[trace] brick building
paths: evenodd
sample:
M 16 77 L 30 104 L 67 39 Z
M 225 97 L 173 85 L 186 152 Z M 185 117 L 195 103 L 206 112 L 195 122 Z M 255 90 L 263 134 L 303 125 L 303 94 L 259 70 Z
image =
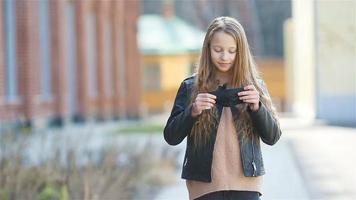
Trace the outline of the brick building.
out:
M 4 0 L 0 2 L 0 122 L 5 123 L 21 119 L 32 124 L 49 121 L 59 125 L 68 120 L 81 121 L 89 119 L 134 118 L 139 116 L 140 104 L 140 59 L 136 40 L 137 28 L 136 22 L 140 12 L 140 2 L 136 0 L 128 1 L 70 0 L 55 1 L 47 0 L 36 1 Z

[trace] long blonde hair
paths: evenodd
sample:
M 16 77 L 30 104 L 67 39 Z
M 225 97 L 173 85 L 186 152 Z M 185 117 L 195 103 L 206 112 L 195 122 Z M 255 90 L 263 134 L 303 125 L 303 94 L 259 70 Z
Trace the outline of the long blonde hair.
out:
M 260 100 L 267 108 L 271 112 L 273 116 L 277 118 L 276 113 L 269 96 L 267 92 L 263 90 L 261 85 L 259 72 L 258 73 L 254 59 L 251 54 L 245 32 L 241 24 L 236 19 L 229 17 L 216 17 L 211 23 L 208 28 L 204 41 L 193 88 L 190 103 L 192 104 L 199 93 L 212 91 L 216 89 L 218 86 L 215 75 L 217 70 L 211 59 L 210 45 L 213 35 L 217 32 L 222 31 L 232 36 L 236 40 L 237 53 L 231 70 L 232 76 L 231 83 L 231 87 L 239 87 L 253 84 L 260 94 Z M 218 113 L 216 107 L 211 108 L 213 109 L 203 111 L 194 125 L 190 135 L 195 147 L 197 147 L 206 144 L 210 141 L 210 137 L 212 133 L 212 129 L 217 128 L 218 124 Z M 250 137 L 254 137 L 252 123 L 248 113 L 247 112 L 247 104 L 239 104 L 237 107 L 239 111 L 239 117 L 234 119 L 234 123 L 237 133 L 241 138 Z

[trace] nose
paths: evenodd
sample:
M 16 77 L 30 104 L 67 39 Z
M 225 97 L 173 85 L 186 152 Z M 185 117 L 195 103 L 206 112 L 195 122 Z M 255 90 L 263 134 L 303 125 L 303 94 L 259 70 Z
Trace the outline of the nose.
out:
M 223 62 L 224 61 L 228 60 L 228 54 L 226 52 L 222 52 L 220 56 L 220 58 Z

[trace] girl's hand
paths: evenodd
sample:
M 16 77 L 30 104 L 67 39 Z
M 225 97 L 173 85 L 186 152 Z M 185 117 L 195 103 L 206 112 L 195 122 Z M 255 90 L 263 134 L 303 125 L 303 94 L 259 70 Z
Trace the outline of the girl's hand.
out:
M 248 103 L 249 108 L 254 112 L 258 110 L 259 108 L 259 101 L 260 97 L 259 93 L 256 89 L 254 85 L 250 84 L 252 85 L 245 86 L 244 89 L 246 91 L 240 92 L 238 93 L 239 99 L 246 103 Z
M 199 93 L 196 98 L 192 106 L 192 116 L 195 117 L 201 114 L 203 110 L 211 109 L 215 105 L 216 101 L 215 102 L 216 96 L 208 93 Z

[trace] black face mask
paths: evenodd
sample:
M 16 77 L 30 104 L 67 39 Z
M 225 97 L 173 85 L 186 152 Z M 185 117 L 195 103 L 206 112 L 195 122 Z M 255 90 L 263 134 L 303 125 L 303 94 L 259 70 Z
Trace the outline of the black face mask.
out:
M 238 93 L 244 91 L 244 88 L 242 87 L 238 88 L 226 89 L 226 85 L 222 85 L 224 86 L 219 86 L 217 90 L 209 93 L 214 95 L 217 97 L 216 100 L 216 104 L 224 107 L 228 107 L 235 106 L 238 104 L 244 103 L 243 102 L 243 101 L 239 99 Z

